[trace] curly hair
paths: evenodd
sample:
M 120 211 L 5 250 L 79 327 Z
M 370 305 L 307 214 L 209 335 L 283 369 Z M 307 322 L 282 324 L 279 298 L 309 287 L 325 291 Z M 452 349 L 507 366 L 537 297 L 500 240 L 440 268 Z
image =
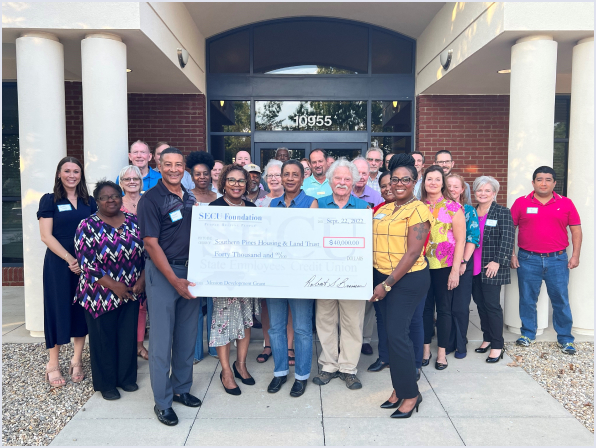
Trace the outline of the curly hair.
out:
M 206 165 L 209 171 L 213 169 L 215 162 L 212 155 L 205 151 L 194 151 L 187 155 L 186 160 L 186 164 L 191 173 L 195 165 L 201 164 Z
M 96 201 L 99 201 L 99 196 L 102 189 L 106 187 L 110 187 L 114 189 L 121 195 L 122 195 L 122 190 L 120 186 L 112 181 L 108 180 L 105 179 L 107 178 L 99 179 L 95 186 L 95 188 L 93 192 L 93 196 Z
M 390 159 L 388 167 L 391 174 L 396 169 L 402 167 L 406 168 L 410 171 L 412 179 L 417 182 L 418 176 L 417 171 L 415 167 L 415 159 L 408 153 L 400 153 L 395 155 Z
M 243 176 L 246 181 L 244 194 L 246 193 L 248 186 L 248 172 L 240 165 L 236 163 L 225 166 L 223 168 L 219 178 L 217 187 L 220 194 L 224 195 L 226 181 L 228 174 L 232 171 L 238 171 L 242 172 Z

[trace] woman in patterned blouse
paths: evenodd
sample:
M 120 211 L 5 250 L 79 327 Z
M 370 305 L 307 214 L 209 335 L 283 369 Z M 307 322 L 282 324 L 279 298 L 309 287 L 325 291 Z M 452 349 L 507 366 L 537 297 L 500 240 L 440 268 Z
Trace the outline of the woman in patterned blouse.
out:
M 460 268 L 460 284 L 454 291 L 452 307 L 452 327 L 446 353 L 454 352 L 455 359 L 462 359 L 466 357 L 467 333 L 469 321 L 469 307 L 471 300 L 474 265 L 473 254 L 475 249 L 479 246 L 480 232 L 476 209 L 469 203 L 465 180 L 458 174 L 451 173 L 446 177 L 447 187 L 454 200 L 464 207 L 466 226 L 466 240 L 463 258 Z
M 86 311 L 85 316 L 89 332 L 90 356 L 94 390 L 101 392 L 104 399 L 113 400 L 121 398 L 116 386 L 129 393 L 137 390 L 136 337 L 139 308 L 139 302 L 144 291 L 144 251 L 136 216 L 122 211 L 122 189 L 112 181 L 100 180 L 96 185 L 93 195 L 98 205 L 98 212 L 80 222 L 75 235 L 75 252 L 81 268 L 81 273 L 75 299 Z
M 451 310 L 455 288 L 459 285 L 460 270 L 466 238 L 465 218 L 462 206 L 453 200 L 447 188 L 442 168 L 437 165 L 432 165 L 425 171 L 421 188 L 421 201 L 426 203 L 435 220 L 431 229 L 426 251 L 431 277 L 431 284 L 436 302 L 437 316 L 437 336 L 438 350 L 435 365 L 436 370 L 442 370 L 447 369 L 446 350 L 451 332 L 452 322 Z M 429 326 L 425 324 L 424 359 L 428 361 L 431 357 L 430 348 L 432 333 L 426 330 Z M 433 311 L 432 307 L 425 306 L 424 315 L 425 322 L 432 321 Z

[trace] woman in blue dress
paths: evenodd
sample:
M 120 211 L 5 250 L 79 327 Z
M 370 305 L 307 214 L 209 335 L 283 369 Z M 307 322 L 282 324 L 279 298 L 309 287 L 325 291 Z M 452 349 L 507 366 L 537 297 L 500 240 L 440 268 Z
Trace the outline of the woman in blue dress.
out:
M 89 196 L 81 162 L 74 157 L 64 157 L 57 166 L 53 191 L 42 196 L 37 215 L 40 227 L 41 240 L 48 248 L 45 254 L 43 272 L 44 302 L 44 329 L 46 344 L 50 358 L 46 368 L 45 380 L 53 387 L 61 387 L 67 384 L 60 371 L 59 358 L 60 345 L 68 344 L 74 337 L 74 355 L 70 363 L 69 373 L 73 382 L 81 382 L 85 377 L 83 373 L 82 354 L 87 328 L 83 308 L 74 304 L 76 287 L 81 270 L 74 253 L 74 238 L 77 227 L 81 221 L 97 211 L 95 200 Z

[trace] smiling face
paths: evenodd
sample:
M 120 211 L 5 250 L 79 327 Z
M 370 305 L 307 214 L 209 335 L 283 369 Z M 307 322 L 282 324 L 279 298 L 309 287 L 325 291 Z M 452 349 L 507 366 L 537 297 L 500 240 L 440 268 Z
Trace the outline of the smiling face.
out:
M 454 163 L 450 154 L 446 153 L 441 153 L 436 157 L 435 164 L 441 166 L 445 175 L 445 176 L 449 174 L 453 168 L 454 167 Z
M 245 178 L 246 172 L 245 171 L 235 170 L 231 170 L 227 175 L 225 185 L 225 194 L 228 198 L 238 200 L 245 193 L 246 189 L 246 176 Z
M 103 215 L 109 217 L 114 216 L 119 213 L 120 209 L 122 205 L 122 196 L 117 190 L 110 186 L 104 186 L 99 192 L 97 204 L 99 212 Z
M 192 179 L 196 187 L 203 190 L 208 188 L 211 181 L 211 176 L 209 168 L 204 164 L 198 164 L 193 167 L 191 174 Z
M 224 165 L 219 162 L 215 162 L 213 169 L 211 171 L 212 182 L 214 185 L 217 184 L 220 175 Z
M 173 153 L 169 153 L 161 156 L 161 172 L 163 181 L 171 185 L 177 185 L 181 183 L 183 177 L 185 164 L 183 156 L 180 154 Z
M 351 194 L 353 183 L 352 173 L 348 167 L 341 166 L 336 168 L 332 178 L 331 177 L 330 185 L 334 196 L 337 196 L 341 198 L 345 198 Z
M 147 168 L 148 164 L 152 157 L 149 148 L 145 144 L 141 143 L 134 143 L 131 148 L 129 155 L 129 159 L 133 165 L 137 166 L 141 171 Z
M 370 169 L 369 170 L 370 174 L 377 174 L 383 162 L 383 156 L 381 151 L 376 150 L 374 151 L 370 151 L 367 156 L 366 159 L 369 164 Z
M 309 156 L 310 163 L 311 169 L 315 176 L 319 178 L 325 175 L 328 169 L 327 162 L 322 151 L 313 151 Z
M 428 194 L 441 194 L 443 186 L 443 176 L 437 171 L 432 171 L 426 174 L 424 181 L 425 185 L 425 189 Z
M 461 196 L 464 190 L 462 183 L 459 178 L 455 177 L 451 177 L 447 179 L 447 188 L 453 198 L 456 202 L 460 202 Z
M 253 192 L 253 193 L 259 189 L 260 179 L 261 181 L 261 174 L 256 171 L 252 171 L 248 173 L 249 180 L 248 185 L 249 192 Z
M 289 160 L 290 156 L 289 155 L 289 151 L 286 149 L 278 149 L 276 153 L 276 154 L 275 158 L 283 163 L 284 162 L 288 160 Z
M 267 170 L 266 180 L 268 186 L 271 191 L 276 191 L 282 188 L 281 171 L 281 166 L 271 165 Z
M 250 154 L 246 151 L 241 150 L 243 151 L 238 151 L 236 155 L 236 159 L 235 163 L 241 166 L 244 166 L 251 163 L 251 159 Z
M 124 175 L 121 180 L 122 188 L 125 194 L 136 193 L 140 191 L 141 180 L 136 173 L 132 170 L 128 170 Z
M 299 167 L 293 164 L 289 164 L 284 167 L 282 174 L 282 184 L 286 192 L 292 194 L 297 193 L 300 189 L 301 186 L 304 179 Z
M 354 184 L 358 188 L 364 188 L 368 180 L 369 176 L 369 168 L 368 163 L 364 160 L 357 160 L 353 162 L 357 168 L 360 175 L 359 180 Z
M 495 193 L 492 187 L 489 183 L 485 183 L 478 188 L 475 192 L 475 198 L 479 204 L 489 204 L 493 202 L 495 197 Z
M 419 154 L 413 154 L 412 157 L 414 158 L 415 162 L 415 167 L 417 171 L 419 179 L 422 176 L 423 172 L 423 165 L 424 167 L 423 157 Z
M 554 181 L 552 174 L 548 173 L 537 173 L 535 178 L 532 182 L 534 189 L 535 193 L 541 196 L 547 197 L 551 195 L 556 185 L 556 181 Z
M 395 169 L 392 173 L 391 178 L 391 189 L 396 201 L 404 202 L 412 198 L 415 182 L 413 181 L 412 174 L 408 168 L 400 167 Z
M 305 161 L 301 161 L 302 166 L 303 164 L 304 170 L 304 176 L 305 178 L 310 176 L 311 174 L 311 169 L 307 161 L 303 160 Z
M 74 189 L 78 185 L 81 180 L 81 168 L 76 164 L 71 162 L 67 162 L 62 165 L 59 173 L 59 177 L 64 187 L 70 189 Z
M 379 183 L 382 198 L 384 199 L 386 203 L 390 203 L 395 201 L 395 196 L 392 191 L 390 182 L 391 176 L 386 174 Z

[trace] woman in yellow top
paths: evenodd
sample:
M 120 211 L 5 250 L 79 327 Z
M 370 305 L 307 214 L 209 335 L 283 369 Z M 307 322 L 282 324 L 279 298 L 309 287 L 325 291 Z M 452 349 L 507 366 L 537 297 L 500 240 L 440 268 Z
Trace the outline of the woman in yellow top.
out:
M 378 209 L 373 220 L 373 282 L 375 286 L 371 302 L 381 301 L 380 305 L 383 321 L 387 323 L 386 327 L 392 384 L 394 389 L 392 397 L 380 407 L 398 409 L 390 416 L 394 418 L 409 418 L 422 401 L 417 384 L 414 348 L 409 335 L 410 322 L 417 307 L 426 296 L 430 283 L 429 269 L 423 255 L 423 247 L 432 224 L 433 218 L 426 206 L 415 198 L 413 192 L 417 177 L 414 159 L 408 154 L 399 154 L 392 157 L 390 165 L 391 177 L 391 188 L 396 200 Z

